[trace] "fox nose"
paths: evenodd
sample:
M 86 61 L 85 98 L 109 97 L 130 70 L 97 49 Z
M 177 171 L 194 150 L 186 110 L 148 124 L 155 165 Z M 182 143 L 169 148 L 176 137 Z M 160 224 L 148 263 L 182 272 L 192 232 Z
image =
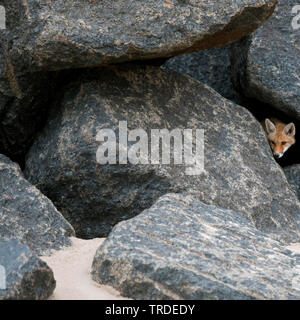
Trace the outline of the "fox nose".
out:
M 281 153 L 274 153 L 275 158 L 279 159 L 280 158 L 281 158 L 283 154 Z

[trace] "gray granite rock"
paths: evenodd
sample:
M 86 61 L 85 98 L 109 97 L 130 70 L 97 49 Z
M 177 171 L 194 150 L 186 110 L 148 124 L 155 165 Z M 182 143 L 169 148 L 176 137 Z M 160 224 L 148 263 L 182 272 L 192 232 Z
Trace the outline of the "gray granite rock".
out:
M 297 165 L 292 165 L 284 168 L 284 172 L 288 181 L 297 195 L 299 200 L 300 200 L 300 164 L 295 164 Z
M 299 228 L 294 219 L 299 219 L 300 207 L 297 197 L 291 190 L 281 169 L 274 160 L 261 126 L 247 110 L 223 98 L 210 88 L 190 77 L 154 67 L 128 64 L 85 71 L 64 89 L 65 95 L 60 105 L 53 109 L 46 127 L 31 148 L 27 156 L 25 174 L 26 178 L 52 200 L 57 208 L 75 228 L 77 236 L 89 238 L 106 236 L 117 222 L 139 214 L 143 209 L 148 208 L 161 196 L 169 192 L 186 192 L 209 204 L 213 204 L 240 212 L 250 219 L 259 229 L 268 232 L 277 239 L 288 241 L 299 240 Z M 103 165 L 97 162 L 96 154 L 103 143 L 96 141 L 98 130 L 108 128 L 114 130 L 118 142 L 119 121 L 127 120 L 128 131 L 141 128 L 147 132 L 150 144 L 151 129 L 203 129 L 205 139 L 204 150 L 205 170 L 198 175 L 187 175 L 187 164 L 175 165 L 173 160 L 168 164 L 137 164 L 109 164 Z
M 12 64 L 17 72 L 42 70 L 99 66 L 99 65 L 140 59 L 150 59 L 174 55 L 180 53 L 219 46 L 232 42 L 252 32 L 260 26 L 272 13 L 276 4 L 277 0 L 245 0 L 241 1 L 227 0 L 220 1 L 212 0 L 145 0 L 141 1 L 123 0 L 112 1 L 108 0 L 95 1 L 77 0 L 75 4 L 73 0 L 3 0 L 7 15 L 7 30 L 9 41 L 8 53 Z
M 293 281 L 299 275 L 295 272 L 300 256 L 292 255 L 290 251 L 283 248 L 278 242 L 271 239 L 253 227 L 251 223 L 236 212 L 206 205 L 194 199 L 190 196 L 178 194 L 167 194 L 159 199 L 152 207 L 133 219 L 119 223 L 104 242 L 98 249 L 94 258 L 92 269 L 92 278 L 99 283 L 110 285 L 120 291 L 122 295 L 136 299 L 292 299 L 300 299 L 300 292 Z
M 74 235 L 74 230 L 72 227 L 56 209 L 51 201 L 25 179 L 18 165 L 10 161 L 7 157 L 0 155 L 0 237 L 4 239 L 9 239 L 14 238 L 26 245 L 36 254 L 48 254 L 51 249 L 58 249 L 64 246 L 70 245 L 71 243 L 68 237 Z
M 211 87 L 224 97 L 238 104 L 242 104 L 242 99 L 239 94 L 235 89 L 231 81 L 231 50 L 232 44 L 222 47 L 199 51 L 174 57 L 170 59 L 162 65 L 163 69 L 173 70 L 179 72 L 189 75 Z
M 54 291 L 56 283 L 52 271 L 47 264 L 34 255 L 28 247 L 20 243 L 16 240 L 5 240 L 0 237 L 0 300 L 35 300 L 48 298 Z
M 235 87 L 248 97 L 252 97 L 264 102 L 274 107 L 299 120 L 300 118 L 300 84 L 299 80 L 300 68 L 300 29 L 293 29 L 292 22 L 297 15 L 291 11 L 293 7 L 300 4 L 298 0 L 281 0 L 274 13 L 270 19 L 251 36 L 237 43 L 233 51 L 233 67 L 232 71 Z

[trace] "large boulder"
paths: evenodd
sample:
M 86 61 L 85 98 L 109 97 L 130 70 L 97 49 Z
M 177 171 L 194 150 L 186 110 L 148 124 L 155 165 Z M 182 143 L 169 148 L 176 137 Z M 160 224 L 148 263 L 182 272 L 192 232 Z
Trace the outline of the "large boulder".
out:
M 10 161 L 7 157 L 0 155 L 0 237 L 4 239 L 14 238 L 26 245 L 36 254 L 48 254 L 51 249 L 57 249 L 71 244 L 69 237 L 74 235 L 74 229 L 55 208 L 51 201 L 25 179 L 18 165 Z
M 143 209 L 148 208 L 162 195 L 168 192 L 184 192 L 192 194 L 206 203 L 235 210 L 245 215 L 261 230 L 269 232 L 277 239 L 292 241 L 299 240 L 299 229 L 294 219 L 299 219 L 300 207 L 297 197 L 290 189 L 283 172 L 274 160 L 261 126 L 247 110 L 223 98 L 210 88 L 187 76 L 173 72 L 165 71 L 155 67 L 133 65 L 129 64 L 97 69 L 84 72 L 65 89 L 65 94 L 60 106 L 53 109 L 46 127 L 31 148 L 27 156 L 25 176 L 54 202 L 56 206 L 75 228 L 77 236 L 89 238 L 106 236 L 114 224 L 140 213 Z M 203 129 L 205 138 L 204 152 L 205 170 L 194 176 L 186 163 L 176 165 L 172 158 L 169 164 L 162 164 L 161 157 L 158 164 L 153 164 L 156 156 L 161 156 L 161 152 L 153 150 L 153 156 L 148 164 L 133 164 L 125 158 L 124 165 L 114 158 L 116 164 L 99 164 L 96 155 L 105 146 L 100 141 L 99 130 L 109 128 L 116 137 L 116 146 L 122 148 L 125 142 L 118 143 L 120 121 L 127 121 L 128 130 L 142 128 L 148 136 L 150 145 L 154 146 L 155 138 L 151 139 L 151 130 L 156 128 L 171 130 L 177 128 L 182 140 L 182 129 Z M 129 155 L 138 146 L 131 141 Z M 199 139 L 200 157 L 203 144 Z M 182 155 L 180 146 L 177 153 Z M 143 160 L 144 151 L 139 157 Z M 133 137 L 133 141 L 139 140 Z
M 236 44 L 233 50 L 232 68 L 233 78 L 236 88 L 248 97 L 252 97 L 264 102 L 284 112 L 288 115 L 296 118 L 300 121 L 300 104 L 299 106 L 300 94 L 299 76 L 300 68 L 300 29 L 294 29 L 292 23 L 296 13 L 293 13 L 293 7 L 299 4 L 299 0 L 280 0 L 279 4 L 271 18 L 250 37 L 247 37 Z
M 221 47 L 199 51 L 174 57 L 170 59 L 162 65 L 163 69 L 173 70 L 179 72 L 187 74 L 204 83 L 211 87 L 221 95 L 226 98 L 233 101 L 238 104 L 242 104 L 242 98 L 235 89 L 231 81 L 231 52 L 232 44 Z
M 284 168 L 284 172 L 288 181 L 297 195 L 299 200 L 300 200 L 300 164 L 296 164 L 294 165 L 288 166 Z
M 0 300 L 29 300 L 46 299 L 53 293 L 56 283 L 54 279 L 53 273 L 46 263 L 42 261 L 34 255 L 28 247 L 20 243 L 16 240 L 5 240 L 0 238 Z
M 32 74 L 28 73 L 21 75 L 16 75 L 14 68 L 7 54 L 7 44 L 4 36 L 0 36 L 0 152 L 21 163 L 33 140 L 37 131 L 39 131 L 45 121 L 49 104 L 55 92 L 57 78 L 55 73 L 44 72 L 40 72 Z
M 95 1 L 77 0 L 75 4 L 73 0 L 3 0 L 7 15 L 7 28 L 10 41 L 8 51 L 12 64 L 17 72 L 71 68 L 98 66 L 104 64 L 141 59 L 149 59 L 174 55 L 183 52 L 209 48 L 227 44 L 255 31 L 272 13 L 278 0 L 246 0 L 242 1 L 226 0 L 221 1 L 211 0 L 189 0 L 185 1 L 169 0 L 145 0 L 141 1 L 123 0 L 112 1 L 108 0 Z
M 133 219 L 119 223 L 104 242 L 98 249 L 94 258 L 92 269 L 92 276 L 95 281 L 113 286 L 124 296 L 136 299 L 300 299 L 300 294 L 296 282 L 298 275 L 296 266 L 300 261 L 300 256 L 293 256 L 291 252 L 281 247 L 279 243 L 271 239 L 253 227 L 251 223 L 236 212 L 204 204 L 189 196 L 177 194 L 168 194 L 159 199 L 152 207 Z

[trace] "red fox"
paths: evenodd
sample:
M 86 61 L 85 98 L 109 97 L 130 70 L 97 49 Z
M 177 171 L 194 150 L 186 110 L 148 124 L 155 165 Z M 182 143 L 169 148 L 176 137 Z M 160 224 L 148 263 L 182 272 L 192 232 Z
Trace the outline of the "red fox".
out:
M 277 158 L 281 158 L 286 151 L 296 142 L 295 137 L 296 129 L 294 123 L 286 124 L 275 118 L 268 119 L 268 118 L 261 122 L 265 132 L 274 156 Z

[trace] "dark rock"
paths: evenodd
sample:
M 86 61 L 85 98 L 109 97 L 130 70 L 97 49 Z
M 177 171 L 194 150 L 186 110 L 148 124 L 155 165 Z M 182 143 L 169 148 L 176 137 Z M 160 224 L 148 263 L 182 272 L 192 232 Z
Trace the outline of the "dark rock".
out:
M 272 13 L 278 0 L 245 0 L 241 2 L 230 0 L 217 1 L 213 0 L 150 0 L 140 1 L 124 0 L 112 1 L 108 0 L 96 1 L 77 0 L 75 5 L 73 0 L 14 0 L 4 0 L 3 3 L 6 8 L 9 43 L 8 53 L 13 66 L 17 72 L 44 70 L 54 70 L 67 68 L 92 67 L 112 63 L 141 59 L 151 59 L 175 55 L 181 53 L 220 46 L 235 41 L 257 29 Z
M 299 201 L 300 199 L 300 164 L 296 164 L 298 165 L 292 165 L 284 168 L 284 172 L 288 181 L 292 187 L 298 197 Z
M 5 51 L 7 51 L 6 43 L 3 36 L 2 38 L 0 34 L 0 153 L 7 155 L 16 161 L 21 162 L 34 138 L 37 131 L 40 130 L 45 120 L 51 97 L 54 93 L 55 89 L 55 73 L 45 73 L 25 74 L 19 77 L 15 73 L 14 68 Z
M 300 120 L 300 104 L 299 106 L 300 94 L 299 76 L 300 66 L 300 29 L 297 30 L 292 28 L 292 21 L 295 16 L 291 11 L 294 6 L 299 4 L 299 0 L 281 0 L 274 13 L 270 19 L 250 37 L 247 37 L 236 44 L 233 50 L 233 65 L 232 70 L 235 87 L 248 97 L 252 97 L 269 104 L 291 116 Z
M 92 272 L 93 279 L 102 284 L 108 284 L 120 291 L 122 295 L 136 299 L 292 299 L 300 299 L 300 292 L 293 282 L 298 275 L 295 270 L 300 257 L 293 256 L 289 250 L 285 250 L 278 242 L 271 239 L 253 227 L 251 223 L 236 212 L 206 205 L 194 199 L 190 196 L 177 194 L 168 194 L 159 199 L 152 207 L 133 219 L 118 224 L 97 251 L 93 261 Z
M 74 235 L 74 231 L 72 227 L 56 209 L 50 200 L 46 197 L 26 180 L 25 180 L 21 171 L 18 165 L 10 161 L 7 157 L 0 155 L 0 237 L 6 239 L 15 238 L 22 243 L 27 245 L 35 254 L 47 254 L 50 249 L 58 249 L 64 246 L 70 245 L 71 243 L 68 237 Z
M 20 243 L 16 240 L 4 240 L 0 238 L 0 283 L 6 286 L 0 286 L 0 300 L 28 300 L 47 299 L 54 291 L 56 283 L 54 279 L 52 271 L 45 262 L 42 261 L 33 254 L 28 247 Z
M 168 60 L 161 68 L 171 70 L 187 74 L 204 83 L 211 87 L 224 97 L 238 104 L 241 104 L 242 100 L 238 92 L 235 90 L 231 81 L 231 49 L 232 45 L 228 45 L 223 47 L 199 51 L 174 57 Z
M 106 236 L 117 222 L 131 217 L 150 207 L 161 195 L 170 192 L 188 192 L 208 204 L 213 204 L 240 212 L 250 219 L 259 229 L 268 232 L 277 239 L 290 242 L 299 240 L 299 229 L 294 219 L 299 219 L 300 207 L 298 200 L 287 182 L 283 172 L 273 158 L 261 126 L 247 110 L 223 98 L 210 88 L 187 76 L 153 67 L 140 66 L 128 64 L 98 69 L 86 72 L 64 89 L 65 95 L 59 108 L 54 108 L 47 124 L 42 133 L 34 143 L 27 156 L 25 176 L 55 203 L 57 208 L 74 227 L 78 236 L 86 238 Z M 199 175 L 189 176 L 185 165 L 163 164 L 112 164 L 102 165 L 96 161 L 96 154 L 101 143 L 95 140 L 100 129 L 109 128 L 115 131 L 118 138 L 119 121 L 127 120 L 128 130 L 143 128 L 151 136 L 150 130 L 158 128 L 172 130 L 176 128 L 203 129 L 205 133 L 205 171 Z

